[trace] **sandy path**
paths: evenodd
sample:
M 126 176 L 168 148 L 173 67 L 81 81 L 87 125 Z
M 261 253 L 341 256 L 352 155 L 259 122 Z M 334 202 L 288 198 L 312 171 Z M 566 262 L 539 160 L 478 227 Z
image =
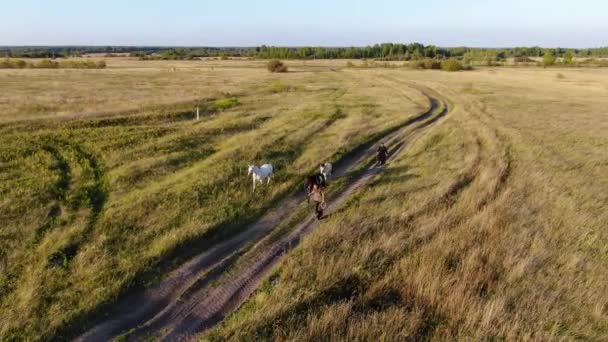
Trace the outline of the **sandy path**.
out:
M 137 339 L 146 336 L 157 336 L 164 340 L 178 340 L 191 339 L 204 330 L 213 326 L 244 302 L 255 290 L 261 281 L 286 252 L 295 247 L 304 235 L 319 224 L 312 214 L 288 233 L 233 268 L 226 274 L 226 269 L 231 266 L 245 248 L 261 240 L 290 215 L 302 201 L 302 193 L 297 193 L 288 197 L 239 234 L 216 245 L 195 257 L 168 275 L 158 286 L 127 296 L 119 301 L 106 320 L 102 321 L 77 339 L 83 341 L 106 341 L 134 328 L 128 338 Z M 443 100 L 444 110 L 439 110 L 441 100 L 427 95 L 431 103 L 430 110 L 403 123 L 399 128 L 379 138 L 389 145 L 389 160 L 393 159 L 411 141 L 448 112 L 447 105 Z M 369 165 L 338 193 L 333 196 L 327 213 L 338 210 L 355 190 L 365 185 L 383 169 Z M 375 143 L 335 165 L 334 178 L 343 177 L 359 163 L 373 157 L 375 153 Z M 410 129 L 417 124 L 415 130 Z

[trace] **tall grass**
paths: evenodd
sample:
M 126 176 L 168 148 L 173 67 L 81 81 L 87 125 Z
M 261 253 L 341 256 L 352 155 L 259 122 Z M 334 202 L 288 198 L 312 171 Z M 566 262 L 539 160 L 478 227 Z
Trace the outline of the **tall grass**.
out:
M 362 189 L 344 209 L 323 222 L 273 273 L 253 297 L 219 327 L 203 336 L 203 340 L 603 340 L 608 334 L 608 305 L 605 255 L 608 236 L 604 231 L 608 199 L 600 189 L 607 187 L 606 156 L 601 150 L 606 143 L 605 99 L 600 96 L 589 98 L 587 91 L 598 95 L 608 84 L 598 75 L 590 77 L 588 73 L 568 73 L 568 79 L 587 83 L 586 89 L 556 81 L 554 72 L 507 71 L 490 74 L 468 73 L 456 78 L 420 72 L 391 72 L 389 78 L 398 86 L 413 81 L 427 85 L 450 97 L 454 104 L 449 118 L 407 148 L 407 152 L 388 166 L 369 188 Z
M 404 118 L 403 108 L 413 115 L 420 110 L 414 102 L 385 103 L 375 106 L 376 99 L 361 89 L 346 90 L 361 81 L 354 75 L 329 73 L 317 75 L 303 73 L 288 82 L 297 82 L 301 86 L 278 97 L 267 91 L 269 83 L 262 87 L 242 85 L 238 92 L 226 96 L 167 106 L 154 106 L 125 113 L 69 119 L 37 119 L 3 123 L 0 148 L 2 187 L 0 191 L 0 219 L 3 223 L 0 260 L 3 272 L 0 282 L 0 336 L 4 339 L 53 339 L 75 331 L 73 327 L 127 289 L 152 285 L 168 270 L 189 256 L 236 232 L 287 193 L 318 165 L 319 160 L 326 160 L 360 143 L 369 135 L 387 128 Z M 246 177 L 246 164 L 272 162 L 277 172 L 272 184 L 251 192 L 251 180 Z M 201 121 L 195 121 L 192 111 L 197 105 L 202 109 Z M 236 78 L 242 73 L 238 69 L 231 72 Z

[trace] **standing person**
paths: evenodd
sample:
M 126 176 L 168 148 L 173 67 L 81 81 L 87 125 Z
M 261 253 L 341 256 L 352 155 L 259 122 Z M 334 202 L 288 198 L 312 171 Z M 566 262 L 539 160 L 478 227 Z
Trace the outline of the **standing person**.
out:
M 310 193 L 309 197 L 314 203 L 315 201 L 315 210 L 317 217 L 320 220 L 323 216 L 323 209 L 325 205 L 324 194 L 324 192 L 323 187 L 317 184 L 314 184 Z
M 381 143 L 379 147 L 377 149 L 377 160 L 380 165 L 384 165 L 386 162 L 388 155 L 388 150 L 384 143 Z

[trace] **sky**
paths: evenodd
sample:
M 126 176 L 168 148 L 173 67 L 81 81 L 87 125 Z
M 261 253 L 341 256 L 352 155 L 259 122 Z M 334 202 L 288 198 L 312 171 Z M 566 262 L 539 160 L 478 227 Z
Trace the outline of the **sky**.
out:
M 405 43 L 416 42 L 446 47 L 461 46 L 492 47 L 524 46 L 565 47 L 575 48 L 608 46 L 608 0 L 419 0 L 415 1 L 379 0 L 309 0 L 305 1 L 275 0 L 145 0 L 5 0 L 0 6 L 0 45 L 78 45 L 195 46 L 256 46 L 261 44 L 280 46 L 360 46 L 385 42 Z

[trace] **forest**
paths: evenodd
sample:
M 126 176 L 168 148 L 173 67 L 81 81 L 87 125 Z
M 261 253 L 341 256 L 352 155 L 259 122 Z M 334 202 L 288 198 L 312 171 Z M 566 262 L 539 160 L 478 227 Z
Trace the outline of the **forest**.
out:
M 559 58 L 569 55 L 582 58 L 587 57 L 591 58 L 608 57 L 608 47 L 581 49 L 530 47 L 492 48 L 464 47 L 441 47 L 416 43 L 405 44 L 399 43 L 384 43 L 361 47 L 288 47 L 268 46 L 264 45 L 255 47 L 193 47 L 97 46 L 8 46 L 0 47 L 0 57 L 13 58 L 49 58 L 76 57 L 92 53 L 105 54 L 108 58 L 114 55 L 127 53 L 132 57 L 138 57 L 142 59 L 185 60 L 203 57 L 244 57 L 266 59 L 368 59 L 391 60 L 416 60 L 424 58 L 437 58 L 441 59 L 453 57 L 472 58 L 479 56 L 496 60 L 502 60 L 509 58 L 541 57 L 549 53 Z

